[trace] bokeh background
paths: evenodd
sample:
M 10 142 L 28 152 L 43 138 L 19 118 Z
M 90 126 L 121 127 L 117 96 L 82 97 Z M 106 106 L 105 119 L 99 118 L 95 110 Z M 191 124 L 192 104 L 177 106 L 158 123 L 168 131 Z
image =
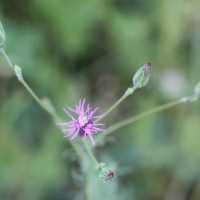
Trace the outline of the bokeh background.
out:
M 200 0 L 78 0 L 1 0 L 0 5 L 0 17 L 6 33 L 5 50 L 14 64 L 21 66 L 25 80 L 40 98 L 49 98 L 57 111 L 67 121 L 71 120 L 62 109 L 66 103 L 73 108 L 80 98 L 86 98 L 92 109 L 100 107 L 97 114 L 101 114 L 120 98 L 127 88 L 132 85 L 132 77 L 137 70 L 147 62 L 152 63 L 152 75 L 149 84 L 145 87 L 137 90 L 125 100 L 107 117 L 102 120 L 106 128 L 117 122 L 162 104 L 193 94 L 194 85 L 200 81 Z M 96 147 L 94 152 L 99 161 L 103 161 L 115 171 L 117 177 L 111 184 L 105 184 L 98 179 L 98 173 L 94 169 L 94 164 L 89 159 L 87 167 L 83 168 L 80 160 L 70 143 L 68 138 L 63 138 L 63 134 L 49 115 L 41 108 L 17 79 L 1 53 L 0 58 L 0 200 L 79 200 L 90 199 L 98 200 L 103 199 L 116 200 L 120 199 L 133 200 L 200 200 L 200 184 L 199 180 L 200 168 L 200 101 L 183 104 L 149 116 L 116 131 L 109 136 Z M 81 140 L 77 136 L 76 141 Z

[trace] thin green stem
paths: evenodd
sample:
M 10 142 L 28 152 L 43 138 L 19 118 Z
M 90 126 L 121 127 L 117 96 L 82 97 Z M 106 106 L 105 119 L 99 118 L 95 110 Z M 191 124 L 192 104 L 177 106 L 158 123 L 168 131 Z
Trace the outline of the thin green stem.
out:
M 38 103 L 38 104 L 42 105 L 40 106 L 42 107 L 51 115 L 60 121 L 63 121 L 63 119 L 61 118 L 46 107 L 43 103 L 33 91 L 23 79 L 21 82 L 28 91 Z
M 94 119 L 94 123 L 96 123 L 102 119 L 103 118 L 109 113 L 118 105 L 124 100 L 127 96 L 125 93 L 118 101 L 105 112 L 103 117 L 99 118 L 95 120 Z
M 95 165 L 99 165 L 99 163 L 95 157 L 92 153 L 87 143 L 86 139 L 83 138 L 83 141 L 86 148 L 89 154 L 93 161 L 94 161 Z
M 23 79 L 21 80 L 20 81 L 32 96 L 47 112 L 55 118 L 59 120 L 59 121 L 63 121 L 62 118 L 61 118 L 46 107 L 43 103 L 38 97 L 32 90 L 24 80 Z M 7 55 L 3 47 L 1 47 L 0 50 L 6 59 L 9 64 L 12 68 L 14 71 L 14 66 Z
M 94 199 L 92 198 L 93 194 L 92 196 L 93 192 L 93 182 L 92 178 L 93 180 L 92 176 L 93 178 L 93 173 L 90 172 L 94 169 L 93 166 L 89 165 L 87 170 L 86 173 L 87 177 L 86 178 L 86 200 L 90 200 Z
M 14 67 L 12 63 L 5 52 L 4 48 L 2 47 L 1 46 L 0 50 L 6 59 L 9 64 L 12 68 L 14 71 Z
M 174 106 L 185 102 L 187 101 L 178 100 L 176 101 L 162 105 L 157 107 L 144 112 L 135 116 L 122 121 L 115 124 L 111 126 L 104 132 L 100 134 L 95 138 L 95 142 L 97 143 L 101 141 L 104 137 L 110 134 L 118 129 L 123 127 L 142 118 L 154 113 L 158 112 L 163 110 Z
M 127 97 L 131 94 L 125 93 L 118 101 L 107 110 L 104 114 L 104 116 L 95 120 L 94 119 L 94 123 L 96 123 L 100 121 L 102 119 L 108 114 L 116 107 Z M 134 92 L 135 88 L 136 89 L 138 88 L 135 86 L 132 88 Z

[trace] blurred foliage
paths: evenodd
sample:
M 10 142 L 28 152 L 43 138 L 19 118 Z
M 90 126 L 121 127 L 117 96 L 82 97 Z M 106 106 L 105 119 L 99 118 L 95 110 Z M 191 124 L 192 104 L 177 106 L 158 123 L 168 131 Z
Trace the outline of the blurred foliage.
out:
M 40 98 L 47 97 L 51 99 L 58 113 L 68 122 L 69 118 L 62 110 L 66 102 L 72 109 L 80 98 L 86 98 L 92 108 L 100 107 L 98 114 L 102 113 L 112 105 L 125 91 L 132 83 L 132 77 L 137 70 L 147 62 L 152 62 L 152 75 L 149 84 L 144 88 L 137 90 L 102 121 L 108 126 L 118 121 L 164 103 L 192 94 L 194 85 L 200 81 L 200 4 L 199 0 L 100 0 L 90 0 L 86 1 L 68 0 L 59 1 L 47 0 L 9 0 L 0 2 L 0 17 L 6 33 L 5 50 L 13 62 L 22 68 L 24 77 L 27 82 Z M 113 133 L 112 137 L 95 149 L 98 160 L 104 162 L 115 171 L 117 178 L 110 184 L 103 184 L 98 178 L 98 172 L 94 171 L 94 166 L 90 159 L 84 162 L 84 167 L 80 167 L 79 159 L 70 144 L 68 138 L 63 139 L 61 131 L 56 126 L 49 115 L 40 107 L 18 81 L 2 55 L 0 55 L 0 181 L 0 200 L 36 200 L 93 199 L 160 200 L 195 200 L 200 198 L 200 187 L 199 176 L 200 162 L 199 155 L 200 123 L 199 102 L 184 104 L 147 117 Z

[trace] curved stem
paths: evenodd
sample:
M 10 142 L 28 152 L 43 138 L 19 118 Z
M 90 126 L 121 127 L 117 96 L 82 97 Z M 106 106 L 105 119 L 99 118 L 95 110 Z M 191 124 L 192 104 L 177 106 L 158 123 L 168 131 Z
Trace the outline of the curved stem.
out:
M 116 107 L 127 97 L 130 95 L 130 94 L 126 93 L 118 100 L 118 101 L 107 110 L 104 114 L 104 116 L 95 120 L 94 119 L 94 123 L 97 123 L 98 122 L 108 114 Z M 133 90 L 132 92 L 131 95 L 134 91 L 135 90 L 138 88 L 135 86 L 132 88 Z
M 122 121 L 115 124 L 111 126 L 104 132 L 99 135 L 95 138 L 95 142 L 98 143 L 100 141 L 106 136 L 120 128 L 121 128 L 127 125 L 140 119 L 149 115 L 163 110 L 174 106 L 185 102 L 187 101 L 182 101 L 181 99 L 170 103 L 165 104 L 149 110 L 135 116 Z
M 32 96 L 40 105 L 42 107 L 51 115 L 55 118 L 62 122 L 63 121 L 62 118 L 61 118 L 46 107 L 43 103 L 33 91 L 29 86 L 24 80 L 20 80 L 20 81 Z M 14 66 L 7 55 L 3 47 L 1 47 L 0 50 L 6 59 L 9 64 L 12 68 L 14 71 Z
M 29 86 L 23 79 L 19 81 L 23 84 L 23 85 L 28 91 L 32 96 L 39 104 L 42 107 L 52 116 L 58 120 L 62 122 L 64 121 L 63 119 L 54 113 L 49 109 L 48 108 L 38 97 Z M 72 141 L 71 144 L 76 152 L 82 160 L 85 160 L 86 159 L 86 155 L 83 150 L 82 146 L 77 143 L 78 142 Z M 0 50 L 6 59 L 7 61 L 14 71 L 15 71 L 14 66 L 7 55 L 3 47 L 1 47 Z
M 83 138 L 83 141 L 86 148 L 90 156 L 96 165 L 99 165 L 99 163 L 95 157 L 92 153 L 87 143 L 86 139 Z
M 40 103 L 40 106 L 44 108 L 47 112 L 55 118 L 62 122 L 63 121 L 65 121 L 46 107 L 43 103 L 33 91 L 23 79 L 22 81 L 20 81 L 28 91 L 38 103 L 39 105 Z
M 104 116 L 95 120 L 94 119 L 94 123 L 96 123 L 102 119 L 103 118 L 109 113 L 119 104 L 124 100 L 127 96 L 125 93 L 118 101 L 107 110 L 104 114 Z
M 20 80 L 19 80 L 32 96 L 38 103 L 41 107 L 42 107 L 51 115 L 55 118 L 62 122 L 63 120 L 64 122 L 64 120 L 54 113 L 49 109 L 48 108 L 38 97 L 29 86 L 24 80 L 24 79 Z M 79 144 L 74 141 L 71 142 L 73 143 L 71 143 L 78 155 L 84 160 L 84 154 L 82 150 L 82 148 Z M 12 63 L 6 53 L 3 47 L 1 47 L 0 50 L 6 59 L 7 61 L 14 71 L 15 71 L 14 65 Z M 86 140 L 84 140 L 84 143 L 87 150 L 90 156 L 97 166 L 99 164 L 98 162 L 92 153 L 87 144 Z

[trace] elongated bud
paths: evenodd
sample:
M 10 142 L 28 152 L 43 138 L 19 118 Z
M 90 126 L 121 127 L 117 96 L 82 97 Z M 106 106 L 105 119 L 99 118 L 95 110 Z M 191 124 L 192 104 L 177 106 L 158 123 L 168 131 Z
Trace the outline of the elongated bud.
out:
M 4 44 L 5 40 L 6 39 L 4 30 L 1 22 L 0 23 L 0 46 L 1 48 Z
M 151 73 L 151 63 L 148 63 L 146 64 L 138 70 L 134 76 L 133 77 L 133 82 L 134 86 L 138 87 L 139 88 L 146 86 L 150 79 Z
M 23 80 L 22 71 L 20 67 L 16 65 L 15 66 L 14 68 L 15 72 L 16 76 L 17 76 L 19 81 L 22 81 Z
M 198 82 L 194 88 L 194 93 L 198 96 L 200 96 L 200 82 Z
M 100 172 L 99 175 L 100 181 L 101 179 L 104 183 L 108 183 L 112 181 L 115 177 L 115 175 L 112 169 L 107 167 L 103 168 Z

